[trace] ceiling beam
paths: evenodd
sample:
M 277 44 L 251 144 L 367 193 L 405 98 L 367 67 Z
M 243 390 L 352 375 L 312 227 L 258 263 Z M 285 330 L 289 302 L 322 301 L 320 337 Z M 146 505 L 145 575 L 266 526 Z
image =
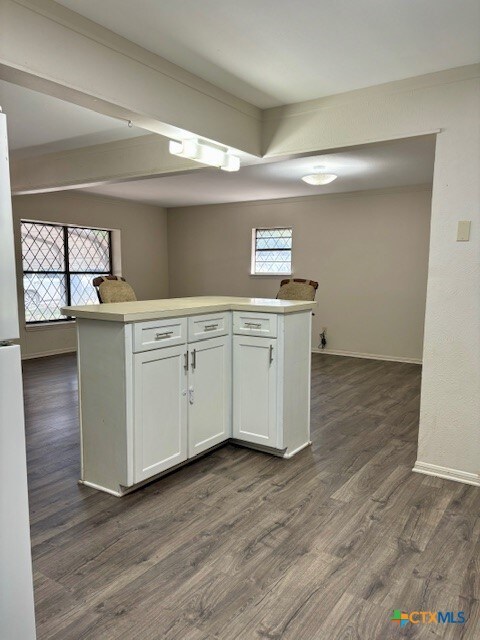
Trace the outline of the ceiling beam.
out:
M 197 170 L 205 166 L 191 160 L 172 155 L 168 152 L 168 140 L 162 136 L 151 134 L 134 138 L 35 156 L 24 157 L 12 155 L 10 163 L 12 195 L 21 195 L 63 190 L 142 178 L 157 177 L 162 175 Z
M 0 78 L 88 108 L 108 116 L 119 118 L 152 132 L 179 139 L 194 135 L 255 156 L 261 155 L 261 111 L 257 108 L 70 10 L 50 0 L 0 0 Z

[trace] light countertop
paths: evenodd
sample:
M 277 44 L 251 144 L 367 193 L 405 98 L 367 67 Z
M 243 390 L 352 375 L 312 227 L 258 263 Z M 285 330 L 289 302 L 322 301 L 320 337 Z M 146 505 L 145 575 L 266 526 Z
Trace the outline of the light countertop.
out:
M 204 296 L 200 297 L 174 298 L 167 299 L 127 302 L 64 307 L 61 310 L 64 315 L 85 319 L 125 322 L 145 321 L 172 317 L 185 316 L 224 311 L 245 311 L 282 314 L 310 310 L 315 307 L 316 302 L 310 301 L 295 301 L 260 298 L 253 298 L 218 296 Z

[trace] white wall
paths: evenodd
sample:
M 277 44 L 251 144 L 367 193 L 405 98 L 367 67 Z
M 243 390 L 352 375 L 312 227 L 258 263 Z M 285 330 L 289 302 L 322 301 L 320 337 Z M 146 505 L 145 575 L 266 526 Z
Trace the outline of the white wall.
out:
M 5 80 L 29 87 L 125 121 L 129 120 L 147 130 L 177 139 L 193 131 L 200 137 L 219 141 L 226 145 L 253 154 L 260 153 L 260 136 L 261 114 L 260 109 L 114 33 L 51 0 L 0 0 L 0 76 Z
M 122 274 L 133 287 L 139 299 L 151 299 L 168 297 L 168 264 L 166 211 L 161 208 L 132 202 L 66 191 L 48 194 L 14 197 L 13 202 L 14 228 L 16 247 L 18 290 L 19 296 L 20 340 L 23 358 L 75 350 L 76 346 L 75 323 L 25 328 L 23 296 L 20 231 L 20 221 L 23 219 L 101 227 L 120 230 Z
M 263 147 L 267 156 L 280 156 L 296 153 L 305 153 L 435 132 L 439 130 L 433 185 L 430 249 L 423 362 L 422 395 L 418 461 L 430 465 L 434 473 L 449 469 L 463 471 L 458 480 L 471 474 L 471 481 L 480 483 L 480 446 L 479 427 L 480 405 L 480 266 L 479 258 L 480 192 L 477 179 L 480 174 L 480 65 L 473 65 L 309 102 L 272 109 L 262 114 Z M 473 220 L 470 243 L 456 243 L 456 222 L 463 219 Z M 192 114 L 191 130 L 195 131 L 195 114 L 203 113 L 202 103 L 193 99 L 181 106 Z M 228 117 L 220 125 L 228 129 Z M 222 142 L 222 135 L 214 135 L 214 139 Z
M 293 275 L 318 281 L 317 308 L 313 322 L 313 345 L 317 347 L 322 326 L 328 328 L 328 346 L 330 350 L 418 361 L 422 359 L 431 200 L 431 189 L 427 187 L 411 188 L 219 205 L 168 209 L 170 296 L 208 295 L 212 294 L 275 297 L 282 277 L 250 276 L 251 228 L 262 226 L 293 226 Z
M 35 640 L 35 625 L 28 498 L 22 384 L 22 377 L 19 346 L 2 346 L 0 361 L 0 426 L 0 606 L 0 635 L 3 640 Z
M 423 362 L 421 410 L 418 461 L 433 473 L 444 474 L 450 470 L 457 479 L 480 484 L 480 262 L 479 258 L 480 246 L 480 65 L 473 65 L 301 104 L 270 110 L 264 114 L 264 143 L 269 154 L 280 155 L 346 146 L 423 134 L 438 130 L 433 187 L 430 249 Z M 472 220 L 471 240 L 467 243 L 456 243 L 456 229 L 458 220 Z

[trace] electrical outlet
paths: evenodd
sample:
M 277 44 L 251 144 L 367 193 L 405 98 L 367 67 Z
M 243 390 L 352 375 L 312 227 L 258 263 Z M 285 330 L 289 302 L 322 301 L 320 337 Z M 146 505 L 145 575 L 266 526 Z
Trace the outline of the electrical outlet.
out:
M 320 342 L 319 347 L 321 349 L 325 349 L 325 348 L 327 344 L 327 327 L 322 327 L 322 331 L 319 335 Z

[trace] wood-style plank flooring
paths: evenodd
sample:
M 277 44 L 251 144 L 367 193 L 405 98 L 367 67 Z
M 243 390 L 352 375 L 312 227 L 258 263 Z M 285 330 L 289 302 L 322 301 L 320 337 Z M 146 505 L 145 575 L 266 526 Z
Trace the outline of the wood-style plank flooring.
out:
M 279 640 L 385 640 L 404 638 L 480 639 L 480 489 L 413 473 L 418 426 L 420 366 L 319 355 L 313 357 L 312 428 L 314 445 L 287 461 L 230 444 L 122 499 L 78 485 L 79 459 L 76 368 L 73 354 L 24 362 L 29 483 L 38 640 L 153 640 Z M 397 624 L 390 621 L 393 609 L 466 612 L 467 624 Z

